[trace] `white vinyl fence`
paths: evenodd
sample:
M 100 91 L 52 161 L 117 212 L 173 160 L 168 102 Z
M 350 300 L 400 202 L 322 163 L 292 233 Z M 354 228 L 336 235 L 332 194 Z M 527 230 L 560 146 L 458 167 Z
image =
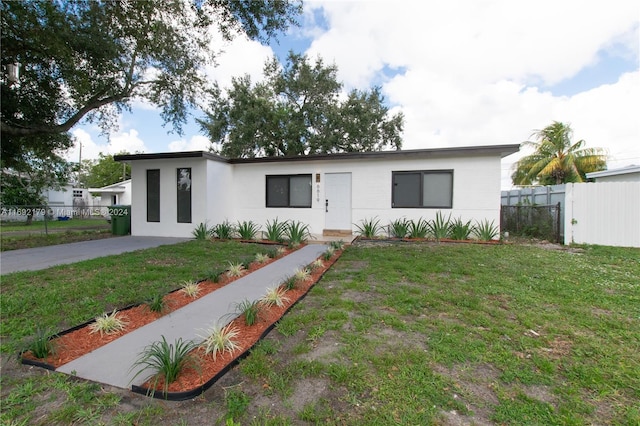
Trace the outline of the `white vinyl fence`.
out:
M 593 183 L 566 184 L 564 206 L 564 244 L 578 243 L 630 247 L 640 247 L 640 182 L 602 182 Z

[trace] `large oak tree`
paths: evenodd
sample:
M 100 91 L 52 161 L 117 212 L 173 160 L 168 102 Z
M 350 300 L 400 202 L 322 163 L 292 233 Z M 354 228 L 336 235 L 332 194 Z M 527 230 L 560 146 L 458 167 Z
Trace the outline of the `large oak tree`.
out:
M 2 101 L 0 114 L 1 160 L 2 169 L 14 175 L 33 175 L 33 167 L 46 161 L 56 161 L 52 168 L 62 167 L 60 153 L 72 145 L 69 130 L 82 120 L 96 123 L 104 129 L 111 127 L 118 112 L 129 109 L 133 100 L 145 101 L 159 107 L 164 121 L 180 134 L 189 112 L 208 85 L 203 73 L 205 65 L 214 63 L 215 53 L 210 49 L 211 31 L 219 31 L 227 40 L 241 34 L 263 42 L 294 23 L 302 8 L 300 0 L 160 0 L 146 1 L 124 0 L 91 1 L 81 0 L 33 0 L 13 1 L 1 0 L 0 4 L 2 67 L 0 87 Z M 19 64 L 19 80 L 10 79 L 9 68 L 11 64 Z
M 306 56 L 291 52 L 284 66 L 274 57 L 265 64 L 265 80 L 254 84 L 248 76 L 233 78 L 231 87 L 224 91 L 218 87 L 214 88 L 213 99 L 206 117 L 198 121 L 214 145 L 215 150 L 228 157 L 241 158 L 261 156 L 287 156 L 342 152 L 378 151 L 387 148 L 400 149 L 402 144 L 403 115 L 399 113 L 391 116 L 378 87 L 368 91 L 351 90 L 344 100 L 340 100 L 342 85 L 337 79 L 337 69 L 335 65 L 325 65 L 320 57 L 314 63 Z

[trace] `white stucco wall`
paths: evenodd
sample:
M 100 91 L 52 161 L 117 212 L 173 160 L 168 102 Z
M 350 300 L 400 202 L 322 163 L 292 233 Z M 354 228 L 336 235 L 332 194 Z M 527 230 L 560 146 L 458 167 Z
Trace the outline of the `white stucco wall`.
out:
M 324 175 L 330 173 L 350 172 L 352 176 L 352 230 L 365 219 L 378 217 L 381 224 L 386 225 L 391 221 L 403 217 L 410 219 L 433 219 L 439 210 L 446 216 L 451 212 L 451 218 L 461 218 L 465 220 L 492 220 L 499 227 L 500 195 L 500 159 L 496 155 L 486 157 L 421 159 L 390 159 L 290 162 L 234 164 L 233 185 L 235 200 L 232 216 L 238 221 L 251 220 L 262 225 L 277 217 L 281 220 L 297 220 L 310 225 L 312 233 L 321 234 L 325 226 L 324 202 L 325 198 Z M 454 169 L 453 209 L 391 208 L 392 171 L 429 170 L 445 170 Z M 267 208 L 265 199 L 266 175 L 287 174 L 312 174 L 312 208 Z M 321 183 L 315 183 L 315 173 L 321 173 Z
M 274 219 L 300 221 L 309 225 L 311 233 L 321 234 L 325 228 L 325 173 L 351 173 L 352 191 L 351 231 L 363 220 L 378 217 L 382 226 L 397 218 L 432 220 L 439 210 L 455 219 L 480 221 L 486 219 L 499 226 L 500 200 L 500 159 L 498 154 L 472 157 L 422 158 L 410 157 L 298 161 L 229 164 L 225 162 L 196 158 L 140 160 L 132 161 L 132 235 L 141 235 L 190 237 L 194 228 L 201 222 L 212 226 L 227 220 L 233 223 L 251 220 L 262 226 Z M 392 171 L 453 170 L 453 209 L 404 208 L 392 208 Z M 312 208 L 266 208 L 266 175 L 312 174 Z M 176 169 L 190 166 L 192 170 L 192 224 L 177 223 Z M 160 169 L 160 223 L 146 222 L 146 173 L 147 169 Z M 316 174 L 320 174 L 320 182 L 316 183 Z
M 143 236 L 190 237 L 193 230 L 199 223 L 207 222 L 208 198 L 208 190 L 207 179 L 209 166 L 204 158 L 182 158 L 178 159 L 142 160 L 132 162 L 132 205 L 131 230 L 132 235 Z M 191 167 L 192 177 L 192 223 L 177 223 L 177 168 Z M 146 190 L 146 171 L 150 169 L 160 169 L 160 222 L 147 222 Z

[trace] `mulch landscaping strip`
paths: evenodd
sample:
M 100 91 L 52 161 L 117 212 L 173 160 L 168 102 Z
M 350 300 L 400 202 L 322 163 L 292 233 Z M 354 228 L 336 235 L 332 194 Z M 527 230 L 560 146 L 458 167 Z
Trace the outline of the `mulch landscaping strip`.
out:
M 234 355 L 219 372 L 215 374 L 204 383 L 188 390 L 176 392 L 166 391 L 156 388 L 154 389 L 144 385 L 140 386 L 136 385 L 132 385 L 132 391 L 136 393 L 159 399 L 163 399 L 173 401 L 179 401 L 191 399 L 203 393 L 248 355 L 251 351 L 277 324 L 296 304 L 305 298 L 308 293 L 338 259 L 341 255 L 343 251 L 336 251 L 333 257 L 327 261 L 322 272 L 306 287 L 301 295 L 295 300 L 274 320 L 267 326 L 253 343 L 237 355 Z

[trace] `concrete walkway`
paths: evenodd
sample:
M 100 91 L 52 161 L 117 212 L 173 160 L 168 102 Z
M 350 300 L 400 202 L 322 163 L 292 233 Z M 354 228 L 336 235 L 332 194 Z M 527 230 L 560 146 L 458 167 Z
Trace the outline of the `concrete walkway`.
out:
M 122 388 L 129 388 L 133 385 L 141 385 L 153 373 L 150 371 L 142 373 L 132 382 L 133 376 L 137 373 L 137 369 L 132 367 L 145 347 L 165 337 L 168 343 L 172 343 L 177 339 L 202 341 L 198 336 L 203 330 L 214 324 L 225 325 L 237 316 L 235 306 L 244 300 L 255 301 L 262 297 L 268 288 L 281 284 L 299 268 L 306 266 L 319 257 L 329 246 L 322 244 L 312 244 L 304 247 L 185 306 L 147 325 L 135 330 L 92 352 L 58 368 L 57 371 L 78 376 L 82 378 Z
M 63 264 L 68 264 L 90 259 L 150 248 L 187 241 L 188 238 L 149 237 L 131 236 L 122 236 L 96 240 L 27 249 L 13 250 L 0 253 L 0 274 L 6 274 L 14 272 L 32 270 L 39 270 Z

